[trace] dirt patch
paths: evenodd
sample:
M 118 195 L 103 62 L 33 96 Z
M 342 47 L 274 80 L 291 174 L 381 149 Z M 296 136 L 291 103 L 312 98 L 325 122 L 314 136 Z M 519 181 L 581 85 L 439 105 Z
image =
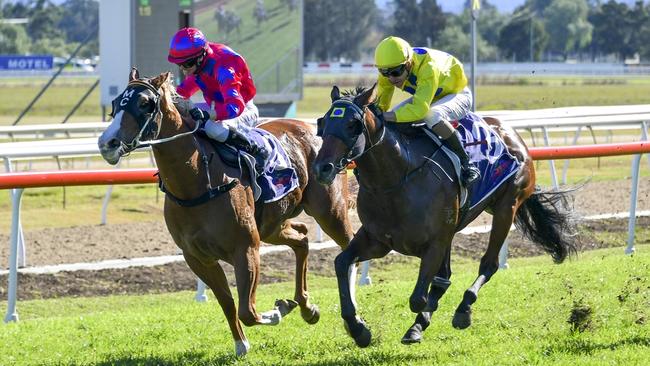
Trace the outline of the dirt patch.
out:
M 93 225 L 64 228 L 32 230 L 24 233 L 26 243 L 28 266 L 36 266 L 84 262 L 94 262 L 111 259 L 146 257 L 179 254 L 163 222 L 149 222 L 118 225 Z M 19 274 L 19 300 L 69 296 L 92 296 L 101 295 L 157 293 L 193 289 L 196 285 L 196 278 L 183 262 L 160 266 L 88 271 L 63 272 L 43 275 Z M 583 216 L 629 210 L 630 180 L 592 183 L 584 187 L 577 193 L 575 204 L 576 214 Z M 293 281 L 294 271 L 294 254 L 287 251 L 262 256 L 261 283 L 269 283 L 281 281 Z M 611 245 L 596 238 L 595 232 L 623 233 L 627 231 L 627 219 L 609 219 L 585 222 L 581 225 L 580 250 L 589 250 Z M 476 259 L 482 256 L 487 246 L 488 234 L 456 235 L 453 246 L 455 254 Z M 320 275 L 334 276 L 333 261 L 340 249 L 336 248 L 310 252 L 309 270 Z M 508 239 L 510 256 L 530 256 L 544 253 L 513 230 Z M 640 183 L 637 211 L 650 209 L 650 179 L 644 178 Z M 0 247 L 0 267 L 6 270 L 8 261 L 8 244 Z M 304 216 L 299 218 L 309 225 L 311 242 L 316 240 L 316 226 L 311 218 Z M 0 300 L 6 300 L 7 275 L 0 275 Z M 379 265 L 407 259 L 401 256 L 389 256 L 375 264 Z M 486 213 L 475 221 L 475 225 L 489 224 L 490 217 Z M 642 217 L 637 220 L 637 226 L 646 227 L 650 226 L 650 218 Z M 230 265 L 224 264 L 227 275 L 231 282 L 234 278 Z M 9 243 L 8 234 L 0 235 L 0 242 Z M 359 226 L 358 218 L 352 213 L 355 228 Z M 637 243 L 648 242 L 650 238 L 637 238 Z

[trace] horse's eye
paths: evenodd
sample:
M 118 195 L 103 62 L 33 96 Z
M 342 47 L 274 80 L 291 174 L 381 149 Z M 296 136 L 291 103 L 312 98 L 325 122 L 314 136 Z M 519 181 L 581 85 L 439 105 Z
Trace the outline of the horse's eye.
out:
M 151 99 L 147 98 L 142 98 L 138 100 L 138 109 L 145 113 L 149 113 L 153 112 L 153 106 L 154 108 L 153 102 Z
M 354 135 L 358 135 L 361 134 L 362 130 L 362 124 L 359 120 L 355 119 L 353 119 L 347 124 L 346 128 L 348 132 Z

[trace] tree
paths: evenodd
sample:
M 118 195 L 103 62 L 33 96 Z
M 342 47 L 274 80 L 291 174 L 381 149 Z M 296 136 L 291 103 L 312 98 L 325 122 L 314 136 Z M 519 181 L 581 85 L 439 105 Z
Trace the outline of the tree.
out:
M 37 0 L 29 15 L 29 20 L 27 26 L 27 31 L 32 40 L 36 41 L 45 38 L 59 38 L 64 37 L 64 32 L 58 27 L 63 13 L 61 8 L 52 4 L 45 0 Z
M 646 34 L 644 34 L 644 28 L 647 28 L 650 21 L 649 9 L 644 7 L 644 2 L 640 0 L 637 0 L 630 12 L 630 31 L 631 35 L 630 40 L 630 44 L 634 51 L 636 53 L 647 44 L 648 39 Z
M 438 41 L 435 45 L 435 47 L 453 55 L 459 59 L 466 62 L 470 61 L 471 57 L 471 39 L 469 33 L 463 32 L 460 24 L 452 23 L 445 28 L 440 36 Z M 483 40 L 479 40 L 477 43 L 477 48 L 479 51 L 479 57 L 484 59 L 485 55 L 481 54 L 482 46 Z
M 647 40 L 650 39 L 650 20 L 644 23 L 641 27 L 638 32 L 639 38 Z M 639 52 L 642 58 L 647 62 L 650 58 L 650 43 L 645 42 L 640 45 Z M 644 9 L 644 14 L 650 14 L 650 2 Z
M 66 33 L 66 40 L 70 42 L 83 42 L 91 32 L 98 32 L 99 2 L 92 0 L 67 0 L 62 5 L 63 12 L 58 26 Z
M 549 36 L 545 29 L 543 22 L 537 18 L 533 17 L 533 14 L 525 9 L 520 9 L 519 13 L 515 13 L 510 22 L 501 29 L 499 36 L 498 47 L 504 57 L 513 59 L 517 61 L 522 61 L 526 60 L 533 61 L 539 61 L 549 41 Z M 533 60 L 530 59 L 531 43 L 531 29 L 533 34 L 532 41 Z
M 500 30 L 504 27 L 507 22 L 509 17 L 498 12 L 498 10 L 495 6 L 484 0 L 481 5 L 477 20 L 477 48 L 479 61 L 492 60 L 496 60 Z M 454 25 L 462 25 L 462 32 L 468 35 L 471 33 L 471 0 L 466 0 L 466 5 L 462 13 L 457 17 L 452 17 L 450 23 Z M 443 32 L 443 37 L 446 37 L 447 32 Z
M 592 39 L 592 45 L 595 51 L 607 54 L 615 54 L 624 59 L 634 53 L 634 49 L 630 43 L 631 34 L 636 31 L 631 26 L 629 10 L 627 5 L 611 0 L 599 8 L 594 10 L 589 19 L 594 27 Z
M 0 54 L 24 54 L 28 52 L 31 43 L 23 26 L 19 25 L 5 24 L 0 23 Z
M 442 11 L 436 0 L 420 0 L 419 2 L 415 0 L 394 0 L 395 12 L 393 16 L 394 21 L 391 34 L 403 38 L 408 41 L 413 45 L 422 46 L 435 45 L 446 26 L 446 17 Z
M 376 5 L 373 0 L 349 0 L 342 2 L 335 0 L 305 0 L 304 19 L 305 28 L 304 33 L 305 55 L 320 60 L 328 60 L 345 58 L 352 59 L 359 59 L 363 43 L 371 32 L 377 13 Z
M 552 50 L 562 53 L 565 59 L 566 59 L 569 52 L 576 51 L 588 45 L 591 40 L 593 26 L 587 21 L 588 7 L 586 0 L 552 0 L 551 4 L 543 11 L 545 19 L 545 27 L 550 36 L 550 46 Z

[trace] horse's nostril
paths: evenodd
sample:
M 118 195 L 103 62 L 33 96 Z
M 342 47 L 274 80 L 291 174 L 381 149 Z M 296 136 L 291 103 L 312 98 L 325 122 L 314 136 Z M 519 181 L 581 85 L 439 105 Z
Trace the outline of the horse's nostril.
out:
M 117 148 L 120 146 L 120 141 L 114 138 L 108 141 L 106 145 L 110 148 L 112 149 Z
M 322 172 L 326 174 L 327 174 L 334 170 L 334 165 L 331 163 L 327 163 L 329 164 L 324 164 L 321 168 Z

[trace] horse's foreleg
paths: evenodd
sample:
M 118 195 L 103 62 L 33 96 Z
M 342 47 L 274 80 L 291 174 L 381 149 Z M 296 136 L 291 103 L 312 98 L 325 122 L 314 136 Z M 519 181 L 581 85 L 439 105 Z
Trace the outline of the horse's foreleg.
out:
M 428 294 L 429 286 L 432 284 L 434 277 L 439 271 L 451 244 L 451 238 L 441 241 L 443 240 L 437 240 L 430 245 L 426 252 L 421 258 L 419 273 L 417 281 L 409 302 L 411 312 L 418 313 L 426 309 L 428 300 Z
M 450 260 L 450 246 L 446 252 L 437 274 L 433 278 L 427 299 L 427 304 L 424 310 L 417 315 L 414 323 L 406 332 L 401 341 L 404 344 L 420 343 L 422 337 L 422 333 L 427 329 L 430 324 L 431 314 L 437 310 L 439 301 L 447 290 L 451 283 L 449 280 L 451 275 Z
M 206 266 L 194 257 L 184 253 L 184 257 L 186 262 L 192 271 L 205 283 L 209 286 L 220 305 L 228 323 L 235 343 L 235 352 L 237 356 L 244 356 L 248 351 L 250 346 L 237 316 L 237 309 L 228 284 L 227 279 L 221 265 L 217 262 L 211 267 Z
M 359 347 L 366 347 L 370 344 L 371 338 L 371 333 L 363 320 L 356 314 L 356 302 L 354 294 L 354 280 L 351 274 L 356 272 L 355 264 L 360 261 L 375 258 L 379 258 L 385 256 L 391 249 L 374 240 L 370 239 L 363 227 L 361 227 L 347 248 L 342 251 L 335 259 L 335 269 L 337 278 L 341 308 L 341 315 L 344 321 L 344 325 L 348 333 Z
M 279 310 L 275 309 L 259 314 L 256 312 L 256 290 L 259 278 L 259 268 L 260 264 L 259 253 L 259 244 L 251 244 L 249 246 L 237 249 L 233 256 L 233 263 L 239 299 L 239 318 L 243 324 L 247 326 L 262 325 L 277 325 L 281 319 L 281 314 Z
M 511 227 L 517 206 L 503 204 L 499 207 L 493 208 L 493 214 L 492 227 L 490 235 L 488 247 L 485 254 L 481 259 L 478 276 L 470 287 L 464 293 L 463 299 L 457 308 L 452 321 L 453 328 L 464 329 L 471 325 L 471 306 L 477 299 L 479 291 L 483 285 L 489 281 L 492 276 L 496 273 L 499 267 L 498 255 Z

